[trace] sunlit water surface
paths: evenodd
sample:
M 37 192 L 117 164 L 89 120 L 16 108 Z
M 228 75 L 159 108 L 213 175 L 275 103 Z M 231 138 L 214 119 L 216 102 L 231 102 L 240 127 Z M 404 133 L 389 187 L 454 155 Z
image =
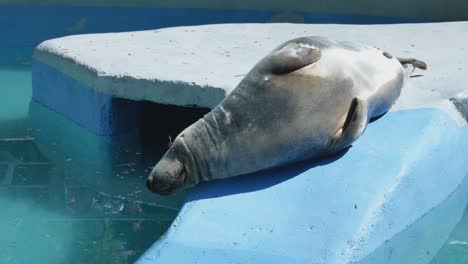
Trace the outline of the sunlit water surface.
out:
M 162 198 L 149 193 L 145 187 L 145 179 L 151 168 L 168 146 L 164 145 L 152 150 L 144 149 L 137 135 L 127 135 L 116 138 L 99 137 L 82 128 L 40 105 L 31 101 L 31 75 L 30 50 L 10 49 L 0 49 L 0 146 L 0 263 L 132 263 L 165 232 L 177 213 L 185 197 L 184 193 L 168 198 Z

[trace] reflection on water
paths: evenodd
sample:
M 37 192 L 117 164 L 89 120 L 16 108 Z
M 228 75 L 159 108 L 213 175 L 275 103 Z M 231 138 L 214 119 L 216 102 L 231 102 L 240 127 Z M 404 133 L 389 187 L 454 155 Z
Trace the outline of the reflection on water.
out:
M 167 148 L 167 143 L 155 149 L 142 149 L 138 135 L 127 135 L 113 138 L 96 136 L 59 115 L 34 102 L 30 103 L 31 93 L 31 68 L 23 59 L 7 67 L 5 62 L 0 63 L 0 88 L 2 93 L 0 97 L 0 209 L 0 259 L 2 263 L 131 263 L 156 240 L 162 235 L 175 217 L 185 198 L 184 192 L 168 198 L 162 198 L 148 192 L 145 186 L 146 177 L 154 163 Z

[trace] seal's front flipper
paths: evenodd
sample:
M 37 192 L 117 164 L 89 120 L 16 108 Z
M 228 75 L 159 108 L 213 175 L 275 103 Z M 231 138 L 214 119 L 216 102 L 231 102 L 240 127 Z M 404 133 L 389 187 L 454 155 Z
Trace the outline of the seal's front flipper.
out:
M 350 145 L 361 136 L 365 129 L 367 125 L 369 118 L 368 119 L 367 103 L 359 98 L 355 97 L 352 101 L 344 123 L 342 127 L 338 129 L 338 130 L 332 138 L 328 150 L 329 153 L 335 153 L 342 150 Z
M 274 51 L 261 61 L 259 67 L 260 70 L 266 73 L 279 74 L 286 74 L 297 70 L 313 63 L 320 59 L 320 49 L 312 45 L 304 43 L 290 43 L 285 46 Z

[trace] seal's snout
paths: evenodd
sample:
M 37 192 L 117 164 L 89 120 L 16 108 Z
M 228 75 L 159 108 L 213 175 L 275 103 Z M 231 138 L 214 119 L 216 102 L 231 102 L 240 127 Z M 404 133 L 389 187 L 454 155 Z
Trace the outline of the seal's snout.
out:
M 147 180 L 147 186 L 150 191 L 161 195 L 165 195 L 170 194 L 179 189 L 184 185 L 186 174 L 183 164 L 177 160 L 170 160 L 164 157 L 154 168 Z

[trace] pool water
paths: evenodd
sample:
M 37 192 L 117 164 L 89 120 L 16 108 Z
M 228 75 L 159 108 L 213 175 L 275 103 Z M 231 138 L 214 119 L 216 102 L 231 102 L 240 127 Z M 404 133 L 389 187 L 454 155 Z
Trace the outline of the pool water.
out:
M 151 168 L 168 147 L 164 144 L 153 148 L 144 148 L 137 133 L 112 138 L 96 136 L 56 113 L 31 100 L 31 49 L 0 49 L 0 209 L 0 263 L 132 263 L 165 232 L 177 214 L 187 194 L 181 193 L 164 199 L 148 192 L 145 186 L 145 180 Z
M 447 240 L 439 250 L 435 257 L 431 260 L 430 264 L 445 264 L 443 263 L 461 264 L 468 263 L 468 206 L 464 212 L 463 218 L 461 219 L 449 235 Z

